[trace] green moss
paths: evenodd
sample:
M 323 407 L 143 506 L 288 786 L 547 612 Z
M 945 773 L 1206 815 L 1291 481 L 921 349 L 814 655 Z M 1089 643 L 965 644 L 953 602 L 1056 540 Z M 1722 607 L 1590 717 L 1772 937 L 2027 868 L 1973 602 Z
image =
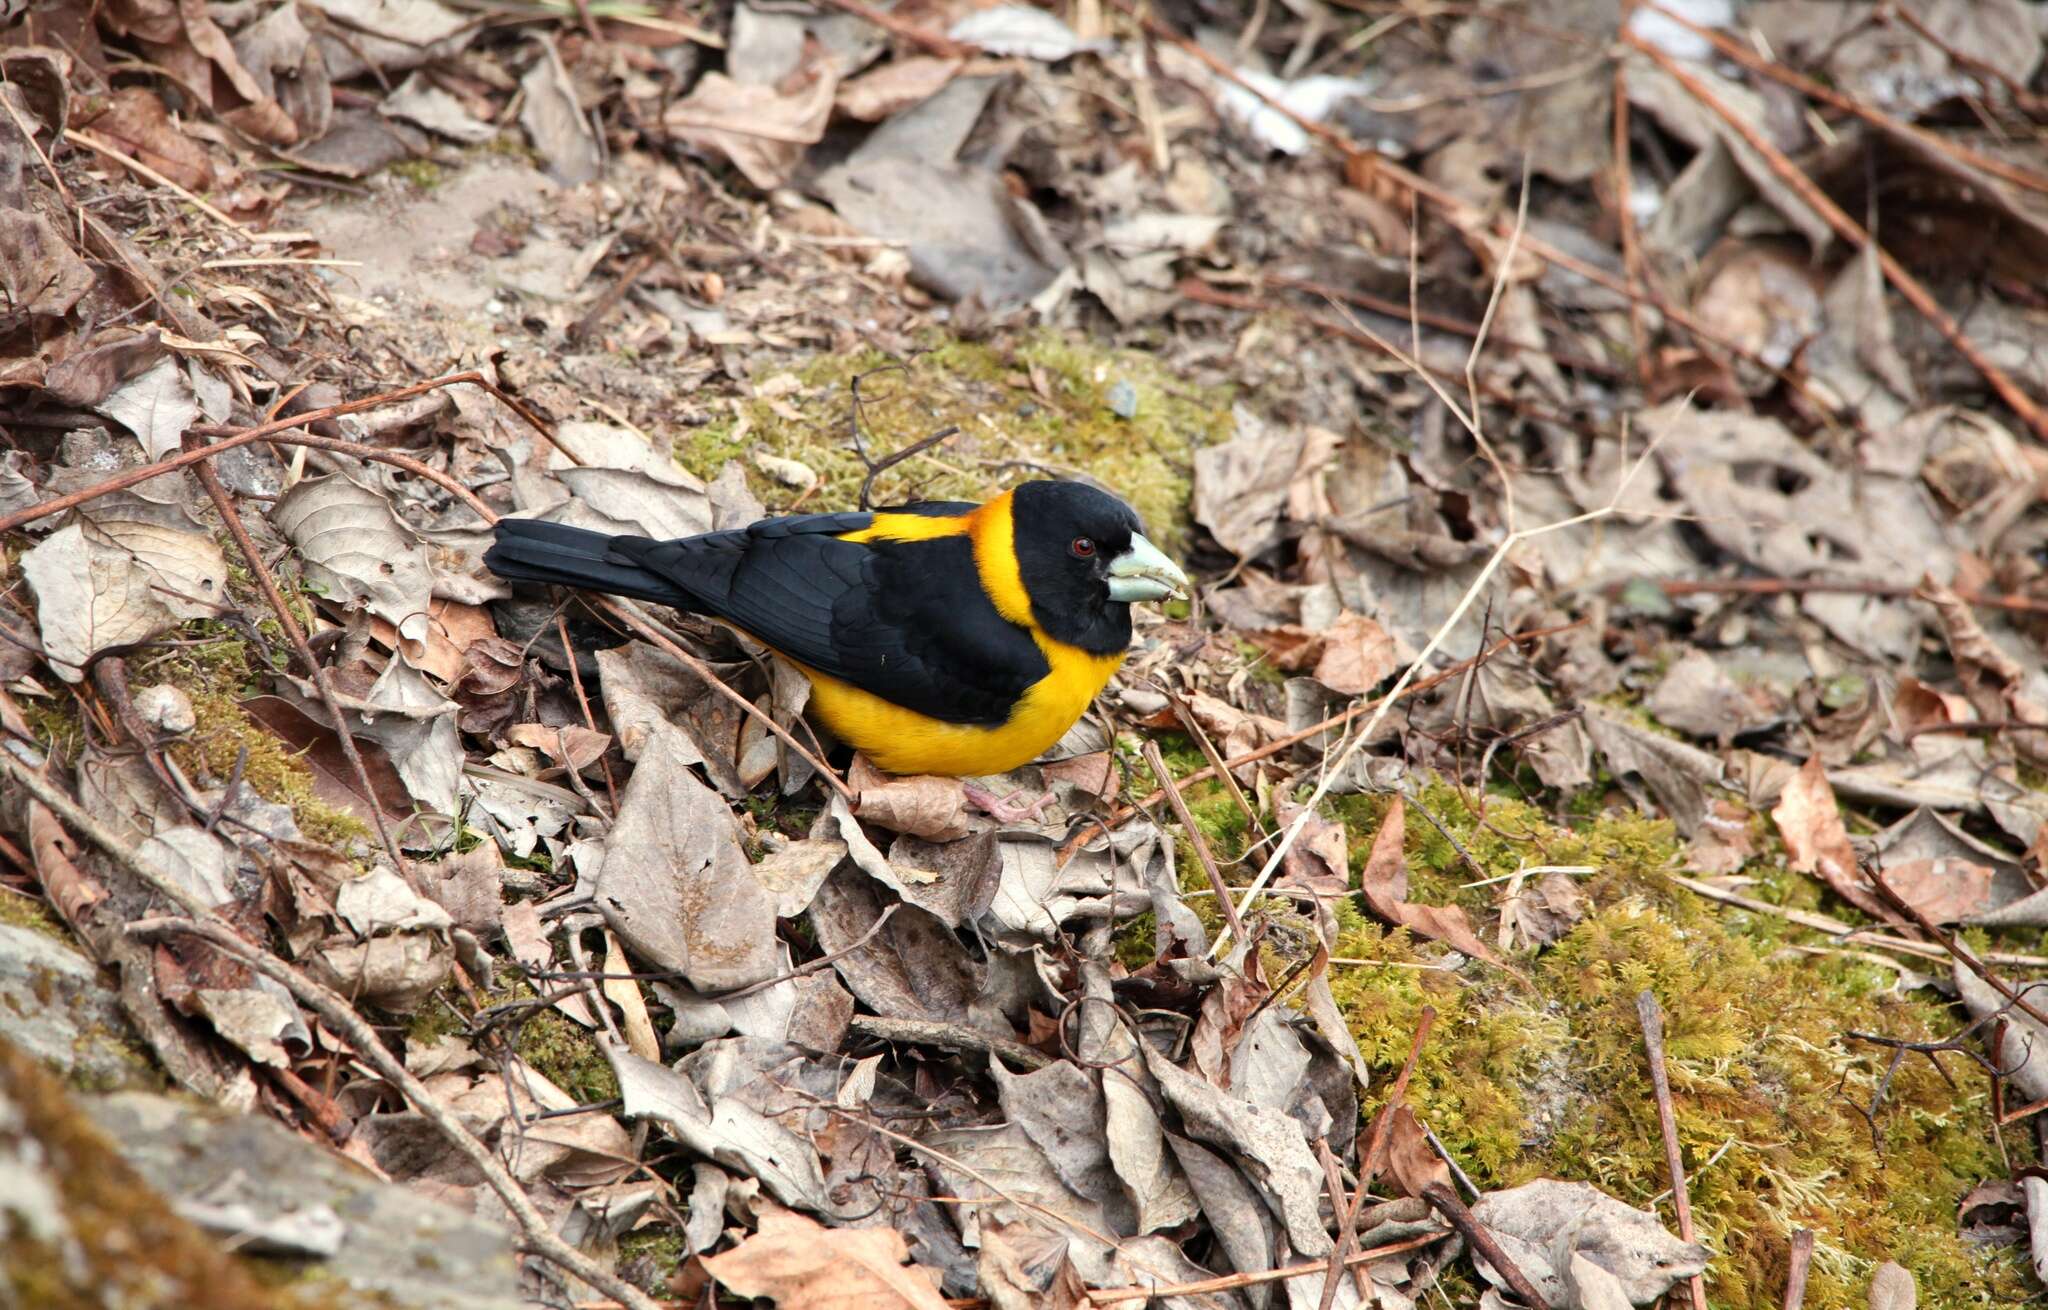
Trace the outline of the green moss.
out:
M 915 498 L 979 499 L 1028 477 L 1087 475 L 1127 497 L 1169 551 L 1183 545 L 1193 450 L 1231 435 L 1230 395 L 1184 384 L 1145 351 L 1106 349 L 1044 331 L 992 346 L 936 336 L 900 370 L 881 372 L 891 361 L 877 352 L 822 357 L 788 375 L 791 381 L 762 380 L 768 396 L 735 402 L 732 412 L 680 439 L 677 459 L 706 479 L 755 450 L 802 461 L 823 483 L 805 507 L 825 510 L 854 508 L 865 471 L 849 442 L 852 380 L 861 378 L 863 435 L 877 457 L 955 424 L 963 431 L 943 446 L 908 460 L 878 478 L 872 498 L 879 505 Z M 768 504 L 788 503 L 795 493 L 765 480 L 749 463 L 749 477 Z M 1127 382 L 1136 404 L 1130 419 L 1110 409 L 1110 391 Z
M 186 692 L 197 719 L 194 730 L 167 744 L 166 751 L 187 774 L 204 785 L 225 783 L 246 748 L 242 777 L 251 789 L 268 801 L 288 806 L 307 839 L 338 847 L 369 836 L 370 829 L 353 814 L 318 798 L 311 769 L 279 739 L 242 709 L 242 700 L 260 691 L 254 654 L 247 643 L 204 620 L 183 629 L 186 638 L 216 638 L 198 645 L 182 646 L 140 663 L 131 672 L 131 683 L 168 682 Z
M 672 1228 L 648 1228 L 625 1234 L 619 1241 L 619 1264 L 622 1269 L 635 1261 L 645 1261 L 651 1268 L 652 1278 L 644 1281 L 643 1285 L 660 1286 L 690 1254 L 684 1234 Z
M 579 1103 L 588 1104 L 610 1100 L 621 1094 L 609 1062 L 593 1035 L 550 1006 L 526 1010 L 513 1025 L 513 1050 L 532 1068 Z M 534 1000 L 535 992 L 522 981 L 491 997 L 493 1004 Z
M 394 176 L 406 182 L 421 192 L 430 192 L 438 188 L 446 178 L 445 170 L 433 160 L 416 158 L 399 161 L 390 165 L 388 171 Z
M 1922 1058 L 1901 1065 L 1872 1126 L 1864 1117 L 1889 1054 L 1845 1039 L 1851 1028 L 1915 1040 L 1953 1033 L 1958 1020 L 1946 1005 L 1892 994 L 1889 974 L 1857 960 L 1777 951 L 1797 930 L 1774 916 L 1727 914 L 1668 881 L 1681 849 L 1668 823 L 1631 813 L 1603 815 L 1576 831 L 1553 826 L 1531 805 L 1488 796 L 1482 822 L 1476 795 L 1431 782 L 1419 794 L 1488 878 L 1531 864 L 1587 865 L 1588 914 L 1564 939 L 1523 961 L 1528 983 L 1478 965 L 1453 975 L 1410 968 L 1443 952 L 1342 910 L 1337 956 L 1372 963 L 1336 968 L 1331 986 L 1371 1065 L 1390 1072 L 1405 1058 L 1425 1004 L 1439 1014 L 1408 1093 L 1411 1104 L 1482 1187 L 1511 1186 L 1542 1175 L 1587 1181 L 1635 1205 L 1649 1206 L 1668 1184 L 1635 998 L 1648 988 L 1664 1008 L 1670 1076 L 1697 1226 L 1716 1255 L 1707 1275 L 1711 1304 L 1732 1309 L 1775 1306 L 1784 1284 L 1786 1239 L 1799 1226 L 1821 1234 L 1806 1305 L 1822 1310 L 1861 1306 L 1874 1263 L 1896 1259 L 1915 1273 L 1923 1304 L 1946 1307 L 2011 1305 L 2038 1293 L 2017 1253 L 1970 1248 L 1956 1237 L 1955 1204 L 1976 1181 L 2005 1173 L 1988 1131 L 1985 1084 L 1960 1072 L 1954 1088 Z M 1406 836 L 1413 900 L 1485 910 L 1501 886 L 1465 887 L 1476 878 L 1455 846 L 1410 807 Z M 1341 797 L 1331 805 L 1349 829 L 1355 864 L 1361 862 L 1387 805 L 1384 798 Z M 1792 900 L 1812 882 L 1777 867 L 1764 882 Z
M 0 886 L 0 923 L 33 931 L 76 949 L 77 944 L 67 928 L 44 901 L 38 897 Z

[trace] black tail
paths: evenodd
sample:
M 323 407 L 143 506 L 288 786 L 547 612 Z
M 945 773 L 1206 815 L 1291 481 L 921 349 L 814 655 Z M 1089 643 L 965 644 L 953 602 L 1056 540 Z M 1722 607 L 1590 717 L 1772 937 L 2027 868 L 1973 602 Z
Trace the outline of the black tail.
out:
M 484 563 L 493 573 L 508 580 L 567 586 L 647 600 L 684 609 L 692 608 L 687 594 L 673 584 L 612 550 L 615 543 L 638 542 L 646 539 L 612 535 L 534 519 L 503 519 L 496 525 L 494 545 L 485 552 Z

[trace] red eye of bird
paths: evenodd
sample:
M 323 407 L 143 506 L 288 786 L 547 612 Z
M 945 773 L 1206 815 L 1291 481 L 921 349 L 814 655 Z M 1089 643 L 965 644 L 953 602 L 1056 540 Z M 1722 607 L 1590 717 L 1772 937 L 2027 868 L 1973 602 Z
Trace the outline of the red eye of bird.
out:
M 1078 558 L 1090 558 L 1096 553 L 1096 544 L 1092 539 L 1085 537 L 1078 537 L 1071 544 L 1070 549 L 1072 554 Z

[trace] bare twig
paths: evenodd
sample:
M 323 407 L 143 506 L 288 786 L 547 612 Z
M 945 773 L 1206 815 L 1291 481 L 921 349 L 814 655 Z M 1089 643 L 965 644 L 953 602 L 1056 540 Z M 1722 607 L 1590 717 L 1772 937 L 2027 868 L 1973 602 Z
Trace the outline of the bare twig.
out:
M 1224 879 L 1203 833 L 1197 824 L 1156 742 L 1148 738 L 1143 745 L 1144 758 L 1165 793 L 1169 803 L 1184 829 L 1215 894 L 1230 931 L 1242 938 L 1243 927 L 1238 910 L 1231 899 L 1229 886 Z
M 1878 948 L 1927 959 L 1947 959 L 1949 954 L 1937 945 L 1869 930 L 1859 930 L 1853 925 L 1829 916 L 1782 906 L 1718 887 L 1711 883 L 1674 873 L 1666 873 L 1671 881 L 1701 896 L 1748 910 L 1783 918 L 1804 927 L 1831 934 L 1845 944 Z M 2048 968 L 2048 956 L 1992 952 L 1983 957 L 1990 963 L 2011 967 Z
M 1917 906 L 1901 895 L 1886 881 L 1882 870 L 1865 863 L 1863 870 L 1879 894 L 1896 908 L 1910 917 L 1953 958 L 1976 974 L 2017 1008 L 2038 1023 L 2048 1026 L 2048 1016 L 1954 937 L 1935 923 Z
M 1971 365 L 1998 396 L 2037 437 L 2048 441 L 2048 414 L 1965 334 L 1960 325 L 1907 269 L 1796 166 L 1755 125 L 1730 108 L 1707 84 L 1650 42 L 1625 29 L 1620 33 L 1621 42 L 1646 56 L 1692 96 L 1736 131 L 1790 189 L 1854 250 L 1872 250 L 1887 280 Z
M 1319 1310 L 1332 1310 L 1338 1282 L 1337 1271 L 1346 1261 L 1345 1255 L 1356 1238 L 1357 1219 L 1371 1184 L 1378 1174 L 1394 1114 L 1401 1106 L 1424 1045 L 1437 1017 L 1435 1007 L 1425 1005 L 1421 1011 L 1409 1053 L 1386 1101 L 1374 1117 L 1367 1143 L 1361 1154 L 1356 1185 L 1348 1205 L 1338 1220 L 1337 1244 L 1330 1259 Z
M 1650 9 L 1715 46 L 1723 55 L 1751 71 L 1861 119 L 1889 135 L 1913 141 L 1929 151 L 1949 156 L 1992 176 L 2031 191 L 2048 193 L 2048 178 L 1891 116 L 1861 101 L 1842 94 L 1779 63 L 1761 58 L 1755 51 L 1721 31 L 1705 27 L 1653 0 L 1643 0 Z M 1900 4 L 1895 11 L 1911 20 L 1906 7 Z
M 1421 1188 L 1421 1196 L 1463 1235 L 1473 1248 L 1476 1256 L 1487 1261 L 1524 1304 L 1537 1310 L 1549 1310 L 1549 1303 L 1502 1249 L 1490 1231 L 1476 1219 L 1449 1185 L 1432 1180 Z
M 0 532 L 8 531 L 206 460 L 226 451 L 320 421 L 377 408 L 441 388 L 465 383 L 481 387 L 503 402 L 573 462 L 581 464 L 580 458 L 560 447 L 551 431 L 523 405 L 501 391 L 481 373 L 471 370 L 283 418 L 275 418 L 204 446 L 131 469 L 88 487 L 37 504 L 0 518 Z M 203 427 L 195 429 L 205 436 L 210 430 Z
M 1795 1231 L 1790 1240 L 1788 1255 L 1789 1271 L 1783 1302 L 1784 1310 L 1801 1310 L 1803 1303 L 1817 1235 L 1811 1230 L 1802 1228 Z
M 1644 1035 L 1646 1050 L 1680 1236 L 1686 1242 L 1694 1241 L 1694 1227 L 1666 1062 L 1663 1017 L 1654 993 L 1646 988 L 1637 997 L 1637 1011 Z M 1707 1310 L 1703 1277 L 1696 1272 L 1688 1282 L 1693 1310 Z

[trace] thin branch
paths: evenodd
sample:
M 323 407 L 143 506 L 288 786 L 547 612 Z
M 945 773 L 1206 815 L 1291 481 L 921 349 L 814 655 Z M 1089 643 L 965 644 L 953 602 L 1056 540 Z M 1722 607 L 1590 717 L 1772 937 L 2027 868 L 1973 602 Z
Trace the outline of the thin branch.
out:
M 1695 1230 L 1668 1075 L 1663 1017 L 1654 993 L 1646 988 L 1637 997 L 1637 1010 L 1644 1036 L 1646 1051 L 1680 1236 L 1687 1243 L 1695 1240 Z M 1703 1277 L 1696 1273 L 1688 1280 L 1693 1310 L 1707 1310 Z
M 1181 823 L 1216 896 L 1230 932 L 1242 938 L 1243 928 L 1238 909 L 1231 900 L 1230 889 L 1223 877 L 1204 835 L 1195 820 L 1156 742 L 1148 737 L 1143 744 L 1144 759 L 1159 782 L 1174 813 Z
M 1431 1181 L 1422 1187 L 1421 1196 L 1461 1233 L 1473 1248 L 1476 1258 L 1484 1259 L 1501 1277 L 1524 1304 L 1537 1310 L 1549 1310 L 1549 1303 L 1501 1247 L 1493 1235 L 1472 1213 L 1448 1185 L 1438 1181 Z

